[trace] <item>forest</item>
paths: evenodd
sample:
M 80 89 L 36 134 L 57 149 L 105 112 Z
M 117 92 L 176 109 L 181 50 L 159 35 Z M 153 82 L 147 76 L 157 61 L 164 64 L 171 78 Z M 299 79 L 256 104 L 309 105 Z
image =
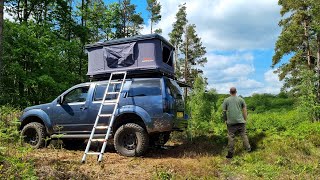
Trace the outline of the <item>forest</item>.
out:
M 61 93 L 73 85 L 88 81 L 87 72 L 87 56 L 83 50 L 86 44 L 139 35 L 145 23 L 141 12 L 137 12 L 136 5 L 129 0 L 123 0 L 112 2 L 100 0 L 0 0 L 0 179 L 96 179 L 103 178 L 108 179 L 141 178 L 143 173 L 143 179 L 290 179 L 317 179 L 320 173 L 320 22 L 320 2 L 316 0 L 278 0 L 282 18 L 279 24 L 281 32 L 276 42 L 274 54 L 270 61 L 284 84 L 279 94 L 254 94 L 244 98 L 247 104 L 248 114 L 247 130 L 253 149 L 253 153 L 245 153 L 242 147 L 241 140 L 236 143 L 236 157 L 230 161 L 225 160 L 227 141 L 227 130 L 222 118 L 222 101 L 230 95 L 218 94 L 216 90 L 208 88 L 208 81 L 199 68 L 207 63 L 206 49 L 196 31 L 196 24 L 189 23 L 185 4 L 179 5 L 171 31 L 168 35 L 170 43 L 175 47 L 175 69 L 177 77 L 191 86 L 191 90 L 185 92 L 187 110 L 190 118 L 187 131 L 173 134 L 166 150 L 151 149 L 144 158 L 122 158 L 112 151 L 106 161 L 111 161 L 110 166 L 97 164 L 93 159 L 83 166 L 79 163 L 82 150 L 66 150 L 59 142 L 41 150 L 33 150 L 26 146 L 22 146 L 20 134 L 17 129 L 19 125 L 18 120 L 24 108 L 33 105 L 50 102 Z M 148 21 L 151 25 L 150 33 L 162 33 L 162 29 L 153 29 L 154 25 L 161 21 L 161 3 L 157 0 L 147 0 Z M 13 19 L 4 19 L 4 11 L 9 13 Z M 282 61 L 285 56 L 291 56 L 287 62 Z

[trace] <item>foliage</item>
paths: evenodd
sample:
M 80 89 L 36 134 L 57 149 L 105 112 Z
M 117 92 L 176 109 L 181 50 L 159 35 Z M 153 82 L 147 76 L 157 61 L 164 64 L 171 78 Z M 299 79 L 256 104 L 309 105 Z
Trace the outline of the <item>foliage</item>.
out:
M 312 88 L 317 80 L 317 78 L 313 73 L 313 72 L 308 70 L 306 71 L 302 71 L 304 72 L 302 78 L 303 79 L 298 85 L 302 95 L 299 98 L 299 107 L 300 111 L 304 113 L 306 115 L 305 118 L 310 119 L 314 121 L 320 120 L 316 118 L 320 117 L 320 102 L 317 97 L 316 94 L 317 93 L 314 88 Z
M 189 25 L 187 25 L 185 34 L 185 38 L 180 48 L 180 50 L 184 56 L 184 60 L 180 60 L 180 62 L 184 62 L 181 66 L 181 70 L 184 71 L 184 78 L 187 84 L 188 84 L 192 87 L 193 87 L 194 81 L 197 76 L 198 76 L 199 72 L 200 71 L 196 68 L 203 65 L 207 62 L 207 58 L 205 57 L 204 57 L 206 53 L 206 49 L 202 44 L 201 39 L 196 33 L 196 26 L 193 24 Z
M 186 8 L 185 4 L 181 5 L 179 5 L 179 9 L 176 15 L 176 22 L 173 23 L 173 28 L 171 32 L 169 34 L 170 40 L 168 41 L 174 45 L 175 49 L 175 68 L 176 76 L 179 78 L 181 78 L 183 73 L 180 68 L 181 64 L 182 63 L 178 57 L 179 57 L 179 52 L 182 41 L 183 34 L 185 31 L 185 27 L 188 21 L 187 19 Z
M 61 92 L 82 79 L 78 77 L 78 71 L 80 67 L 78 63 L 78 58 L 79 48 L 81 45 L 78 40 L 69 41 L 59 38 L 56 33 L 51 30 L 52 26 L 48 25 L 44 26 L 29 22 L 29 24 L 22 24 L 6 21 L 5 26 L 4 47 L 5 53 L 3 57 L 3 63 L 6 67 L 2 73 L 7 78 L 2 78 L 1 82 L 6 88 L 0 92 L 0 104 L 9 103 L 12 105 L 17 105 L 24 106 L 32 104 L 37 104 L 51 101 Z
M 288 96 L 286 93 L 283 92 L 277 95 L 267 94 L 253 94 L 252 96 L 244 98 L 246 102 L 248 110 L 250 114 L 250 111 L 257 113 L 260 113 L 268 111 L 273 111 L 277 112 L 290 110 L 294 108 L 294 104 L 295 102 L 293 98 Z
M 208 123 L 210 122 L 212 118 L 210 112 L 215 110 L 217 99 L 218 98 L 215 90 L 213 89 L 206 91 L 205 86 L 206 88 L 206 83 L 205 79 L 200 76 L 198 76 L 195 81 L 193 90 L 190 96 L 190 100 L 188 101 L 187 106 L 190 111 L 189 114 L 191 115 L 191 119 L 189 125 L 189 131 L 192 135 L 199 134 L 198 132 L 201 131 L 202 133 L 206 133 L 210 131 L 211 130 L 206 128 Z
M 278 69 L 280 80 L 285 79 L 285 83 L 284 88 L 288 89 L 297 96 L 311 97 L 309 91 L 313 94 L 316 106 L 319 106 L 320 102 L 320 24 L 319 1 L 315 0 L 308 0 L 304 1 L 296 0 L 280 0 L 278 4 L 282 6 L 281 12 L 280 12 L 283 18 L 278 24 L 282 27 L 282 31 L 276 43 L 275 52 L 272 61 L 272 65 L 274 66 L 281 63 L 281 61 L 285 55 L 290 55 L 291 57 L 289 61 L 282 64 Z M 320 120 L 320 115 L 314 110 L 310 118 L 317 120 Z M 309 92 L 306 91 L 301 88 L 300 84 L 308 84 Z M 311 77 L 315 77 L 316 81 L 306 78 L 306 74 Z
M 150 14 L 149 16 L 150 20 L 151 32 L 152 35 L 153 31 L 153 24 L 157 24 L 161 19 L 161 13 L 160 15 L 161 6 L 160 2 L 159 2 L 156 0 L 147 0 L 147 12 L 148 10 Z M 161 29 L 155 29 L 157 30 L 154 32 L 158 33 L 156 32 L 161 32 Z
M 17 118 L 20 113 L 16 109 L 9 107 L 0 107 L 0 167 L 0 179 L 36 179 L 35 173 L 32 162 L 26 158 L 27 153 L 30 152 L 30 148 L 26 147 L 21 147 L 20 136 L 18 129 L 19 124 Z

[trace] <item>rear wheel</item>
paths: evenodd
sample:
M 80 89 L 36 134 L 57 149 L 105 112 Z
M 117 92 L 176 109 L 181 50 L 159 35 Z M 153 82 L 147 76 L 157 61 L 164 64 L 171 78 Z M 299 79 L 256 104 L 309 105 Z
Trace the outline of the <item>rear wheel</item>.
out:
M 23 141 L 28 144 L 33 148 L 35 149 L 44 147 L 46 145 L 45 141 L 46 135 L 46 131 L 44 125 L 40 123 L 36 122 L 32 122 L 24 126 L 21 132 L 22 138 L 23 136 Z
M 138 125 L 133 123 L 129 123 L 119 127 L 116 132 L 114 138 L 114 144 L 116 151 L 120 154 L 124 156 L 132 157 L 133 156 L 140 156 L 144 154 L 148 148 L 149 142 L 149 137 L 145 129 Z

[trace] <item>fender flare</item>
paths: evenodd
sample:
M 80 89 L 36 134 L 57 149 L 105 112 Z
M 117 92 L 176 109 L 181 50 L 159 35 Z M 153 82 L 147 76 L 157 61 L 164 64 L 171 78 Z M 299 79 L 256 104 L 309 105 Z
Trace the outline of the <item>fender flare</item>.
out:
M 46 130 L 48 134 L 52 134 L 53 132 L 53 126 L 51 121 L 47 113 L 40 109 L 33 109 L 23 113 L 23 114 L 20 119 L 21 124 L 20 129 L 22 129 L 24 125 L 25 125 L 31 122 L 36 122 L 38 121 L 34 121 L 30 120 L 30 118 L 35 117 L 41 120 L 41 121 L 45 126 Z
M 119 108 L 115 116 L 116 119 L 122 115 L 129 113 L 134 114 L 135 114 L 141 118 L 145 125 L 148 132 L 149 132 L 149 130 L 153 129 L 153 122 L 149 114 L 142 108 L 138 106 L 131 105 L 127 105 Z

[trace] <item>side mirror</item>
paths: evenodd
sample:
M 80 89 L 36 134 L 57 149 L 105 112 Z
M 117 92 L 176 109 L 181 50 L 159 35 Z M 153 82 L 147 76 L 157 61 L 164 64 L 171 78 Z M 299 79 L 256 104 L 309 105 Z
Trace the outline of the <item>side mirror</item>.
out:
M 61 96 L 59 96 L 57 100 L 58 105 L 59 104 L 63 104 L 63 97 Z

